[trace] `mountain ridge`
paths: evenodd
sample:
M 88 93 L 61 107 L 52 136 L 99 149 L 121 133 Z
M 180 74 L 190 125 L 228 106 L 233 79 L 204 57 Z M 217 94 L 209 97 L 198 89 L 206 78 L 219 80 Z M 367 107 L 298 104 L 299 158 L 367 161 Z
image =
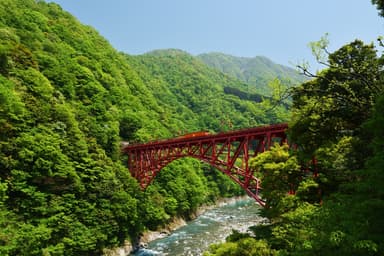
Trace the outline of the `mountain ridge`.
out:
M 219 52 L 213 52 L 194 55 L 187 52 L 181 49 L 173 48 L 168 48 L 166 49 L 157 49 L 138 55 L 133 55 L 136 57 L 145 56 L 166 57 L 183 57 L 200 61 L 201 63 L 221 72 L 230 77 L 235 78 L 244 83 L 241 89 L 245 92 L 257 93 L 268 97 L 272 95 L 270 83 L 275 80 L 278 80 L 283 83 L 288 87 L 295 86 L 307 80 L 307 78 L 303 76 L 296 70 L 290 67 L 280 64 L 274 62 L 266 56 L 244 57 L 240 57 Z
M 278 79 L 292 86 L 305 81 L 304 77 L 300 75 L 298 71 L 285 65 L 277 64 L 267 57 L 263 56 L 249 57 L 240 57 L 218 52 L 213 52 L 196 55 L 197 57 L 209 66 L 217 69 L 242 81 L 247 83 L 255 88 L 260 93 L 267 95 L 271 92 L 268 83 L 275 79 Z

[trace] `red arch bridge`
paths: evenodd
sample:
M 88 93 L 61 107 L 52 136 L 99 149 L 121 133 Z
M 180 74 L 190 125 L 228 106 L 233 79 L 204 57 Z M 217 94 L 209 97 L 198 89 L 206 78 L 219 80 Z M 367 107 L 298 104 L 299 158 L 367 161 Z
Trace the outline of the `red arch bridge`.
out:
M 264 151 L 269 149 L 272 143 L 282 143 L 286 142 L 286 131 L 288 124 L 278 124 L 251 128 L 214 134 L 210 134 L 206 132 L 201 132 L 193 133 L 170 139 L 150 142 L 143 144 L 139 144 L 125 145 L 122 150 L 128 157 L 128 167 L 133 177 L 137 179 L 143 189 L 148 186 L 164 166 L 177 159 L 184 157 L 191 157 L 196 158 L 213 166 L 228 176 L 242 187 L 245 191 L 261 205 L 265 204 L 263 200 L 259 197 L 260 181 L 249 168 L 249 159 Z

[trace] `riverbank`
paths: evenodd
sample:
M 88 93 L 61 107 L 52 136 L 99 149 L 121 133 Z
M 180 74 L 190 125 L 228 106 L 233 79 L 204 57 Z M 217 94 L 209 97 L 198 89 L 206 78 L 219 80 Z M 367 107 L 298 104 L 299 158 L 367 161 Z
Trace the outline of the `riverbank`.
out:
M 149 242 L 147 248 L 138 250 L 134 255 L 139 256 L 152 256 L 159 255 L 178 256 L 182 255 L 197 256 L 202 256 L 205 251 L 207 251 L 210 245 L 224 242 L 234 229 L 240 232 L 254 234 L 249 229 L 250 226 L 256 226 L 266 222 L 267 220 L 259 215 L 261 208 L 252 198 L 246 197 L 239 200 L 232 200 L 228 203 L 224 203 L 217 207 L 207 210 L 203 213 L 193 220 L 187 222 L 187 225 L 181 227 L 174 231 L 169 235 L 159 239 Z
M 218 207 L 220 207 L 226 204 L 235 202 L 243 199 L 248 196 L 241 196 L 239 197 L 223 198 L 216 201 L 215 203 L 201 206 L 194 212 L 190 215 L 188 220 L 185 220 L 184 218 L 178 217 L 173 218 L 165 227 L 160 229 L 156 231 L 145 231 L 140 239 L 140 245 L 144 246 L 150 242 L 164 237 L 168 235 L 174 231 L 186 225 L 188 221 L 194 220 L 199 216 L 208 210 Z
M 133 246 L 129 240 L 125 242 L 124 246 L 112 249 L 105 249 L 103 252 L 103 256 L 128 256 L 134 251 L 141 247 L 145 247 L 150 242 L 170 235 L 174 231 L 188 224 L 186 220 L 180 217 L 174 217 L 165 227 L 161 228 L 156 231 L 146 231 L 139 237 L 137 242 Z M 237 201 L 243 200 L 248 197 L 246 196 L 233 197 L 229 198 L 223 198 L 218 200 L 212 204 L 208 204 L 200 206 L 195 212 L 190 215 L 188 221 L 195 219 L 207 211 L 215 208 L 223 206 L 227 204 L 236 202 Z

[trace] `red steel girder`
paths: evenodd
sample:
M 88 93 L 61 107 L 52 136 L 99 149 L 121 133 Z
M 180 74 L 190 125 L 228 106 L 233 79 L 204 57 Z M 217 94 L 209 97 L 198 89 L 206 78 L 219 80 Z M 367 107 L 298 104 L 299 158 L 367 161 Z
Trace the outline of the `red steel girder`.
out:
M 201 160 L 215 167 L 228 176 L 237 183 L 253 198 L 260 204 L 264 205 L 263 201 L 259 196 L 260 182 L 250 170 L 248 164 L 249 159 L 266 150 L 268 150 L 273 142 L 277 142 L 281 144 L 287 141 L 285 132 L 288 127 L 286 123 L 239 130 L 195 137 L 181 137 L 140 144 L 127 145 L 123 147 L 122 151 L 128 155 L 128 167 L 131 173 L 139 182 L 141 187 L 144 189 L 148 186 L 162 168 L 174 160 L 184 157 L 193 157 Z

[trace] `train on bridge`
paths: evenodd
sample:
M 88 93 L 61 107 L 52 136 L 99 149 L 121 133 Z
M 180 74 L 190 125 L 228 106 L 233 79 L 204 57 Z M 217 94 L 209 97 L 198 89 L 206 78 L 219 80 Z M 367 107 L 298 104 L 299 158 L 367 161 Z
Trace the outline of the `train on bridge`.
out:
M 265 202 L 259 197 L 260 181 L 255 174 L 249 167 L 249 159 L 269 149 L 275 143 L 283 144 L 287 141 L 286 134 L 287 124 L 283 123 L 271 125 L 256 127 L 213 134 L 207 131 L 198 131 L 186 134 L 173 138 L 163 140 L 153 141 L 141 144 L 130 144 L 123 146 L 122 150 L 128 157 L 128 168 L 131 173 L 139 182 L 141 187 L 145 189 L 152 181 L 160 171 L 164 167 L 174 160 L 184 157 L 192 157 L 198 159 L 211 165 L 228 176 L 235 182 L 239 184 L 245 191 L 261 205 L 265 206 Z
M 211 135 L 211 133 L 207 131 L 199 131 L 195 132 L 189 133 L 173 138 L 175 139 L 178 139 L 193 138 L 201 137 Z

